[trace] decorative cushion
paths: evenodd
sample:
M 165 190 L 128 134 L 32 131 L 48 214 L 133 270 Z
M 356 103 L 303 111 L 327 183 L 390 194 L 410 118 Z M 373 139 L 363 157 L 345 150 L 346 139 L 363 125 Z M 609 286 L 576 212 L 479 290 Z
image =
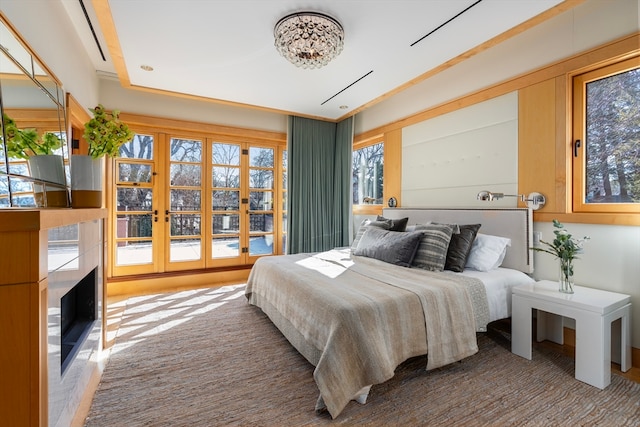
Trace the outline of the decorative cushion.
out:
M 416 232 L 422 232 L 422 237 L 411 266 L 431 271 L 441 271 L 444 269 L 448 247 L 452 234 L 452 226 L 445 224 L 437 224 L 432 223 L 428 224 L 420 224 L 416 225 Z
M 478 233 L 474 241 L 469 255 L 467 259 L 466 268 L 469 268 L 480 271 L 489 271 L 498 268 L 502 263 L 506 254 L 507 247 L 511 245 L 511 239 L 502 237 L 489 235 Z
M 406 227 L 408 222 L 408 217 L 400 219 L 388 219 L 382 216 L 378 215 L 377 217 L 377 221 L 391 221 L 392 225 L 390 229 L 392 231 L 398 231 L 402 232 L 406 231 Z
M 448 247 L 444 269 L 456 272 L 461 272 L 464 270 L 471 248 L 476 237 L 477 233 L 481 226 L 481 224 L 472 224 L 468 225 L 459 225 L 459 234 L 452 234 L 450 242 Z
M 452 234 L 459 234 L 460 232 L 460 226 L 457 224 L 449 224 L 434 222 L 428 221 L 430 222 L 428 222 L 424 224 L 434 224 L 449 225 L 452 229 Z
M 372 258 L 389 263 L 405 267 L 409 267 L 414 257 L 418 245 L 422 237 L 422 232 L 398 232 L 382 229 L 378 227 L 367 227 L 359 242 L 354 255 Z
M 384 229 L 390 229 L 392 225 L 392 220 L 378 220 L 374 221 L 370 219 L 364 219 L 361 224 L 355 236 L 351 246 L 351 252 L 355 251 L 362 236 L 366 230 L 368 226 L 372 226 Z

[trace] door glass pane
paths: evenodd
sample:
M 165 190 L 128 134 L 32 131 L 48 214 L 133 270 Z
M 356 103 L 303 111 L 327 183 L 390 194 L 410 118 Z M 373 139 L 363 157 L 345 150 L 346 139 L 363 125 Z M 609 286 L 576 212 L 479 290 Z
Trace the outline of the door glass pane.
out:
M 152 247 L 150 239 L 143 241 L 118 242 L 116 253 L 116 264 L 121 266 L 139 264 L 147 264 L 152 262 Z
M 118 182 L 124 182 L 151 183 L 152 169 L 150 164 L 128 163 L 118 162 L 117 169 L 118 167 Z
M 236 144 L 213 143 L 212 162 L 213 164 L 222 165 L 240 165 L 240 146 Z
M 249 151 L 250 159 L 250 167 L 261 167 L 274 168 L 274 150 L 271 148 L 251 147 Z
M 239 233 L 239 214 L 226 215 L 228 214 L 214 214 L 212 220 L 213 230 L 213 234 L 232 233 Z
M 170 192 L 170 207 L 171 211 L 199 211 L 201 207 L 201 194 L 200 190 L 190 190 L 172 189 Z
M 129 238 L 148 237 L 152 237 L 152 216 L 148 214 L 142 215 L 117 215 L 116 236 L 118 238 Z
M 201 166 L 199 165 L 175 163 L 170 165 L 170 186 L 201 186 Z
M 119 158 L 142 159 L 153 160 L 153 152 L 154 138 L 150 135 L 146 135 L 136 134 L 132 140 L 122 145 L 119 150 Z
M 172 138 L 171 141 L 170 161 L 185 162 L 200 163 L 202 159 L 202 142 L 197 140 L 191 140 Z
M 250 173 L 250 188 L 269 189 L 273 189 L 273 170 L 251 169 L 249 173 Z
M 148 188 L 133 188 L 119 187 L 117 190 L 117 211 L 151 211 L 152 205 L 152 190 Z
M 239 210 L 239 191 L 218 190 L 212 192 L 212 210 Z
M 171 236 L 196 236 L 201 234 L 201 216 L 198 214 L 171 214 Z
M 232 167 L 213 167 L 212 174 L 212 182 L 214 187 L 236 188 L 240 188 L 240 169 Z
M 273 253 L 273 234 L 268 235 L 252 237 L 250 238 L 249 251 L 250 255 L 254 256 L 259 255 L 265 255 Z
M 178 240 L 171 240 L 170 247 L 170 261 L 184 261 L 199 260 L 201 257 L 201 247 L 199 239 L 180 239 Z
M 212 258 L 231 258 L 239 256 L 240 252 L 239 245 L 239 238 L 234 236 L 232 237 L 214 237 L 212 240 Z
M 250 232 L 273 232 L 273 214 L 255 214 L 251 213 L 250 216 Z
M 269 211 L 273 209 L 273 192 L 269 191 L 250 191 L 250 205 L 249 209 L 254 210 Z

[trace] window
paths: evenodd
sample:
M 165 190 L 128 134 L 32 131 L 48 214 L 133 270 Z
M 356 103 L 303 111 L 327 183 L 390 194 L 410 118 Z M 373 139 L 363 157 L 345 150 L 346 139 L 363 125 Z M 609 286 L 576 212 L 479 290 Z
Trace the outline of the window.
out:
M 383 170 L 384 142 L 376 142 L 378 143 L 354 150 L 352 155 L 353 205 L 379 205 L 383 204 Z
M 574 121 L 574 140 L 573 211 L 578 212 L 594 212 L 617 213 L 640 211 L 640 58 L 633 58 L 576 76 L 573 83 L 574 91 L 573 115 Z

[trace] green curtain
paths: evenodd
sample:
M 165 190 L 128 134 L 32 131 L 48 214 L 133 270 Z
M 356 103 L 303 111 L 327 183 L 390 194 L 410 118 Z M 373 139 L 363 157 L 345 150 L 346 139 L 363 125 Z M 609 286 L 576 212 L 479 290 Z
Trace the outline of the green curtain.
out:
M 319 252 L 342 246 L 348 246 L 350 238 L 349 229 L 351 213 L 351 163 L 353 136 L 353 118 L 351 117 L 339 123 L 332 123 L 294 116 L 290 116 L 288 124 L 288 207 L 287 253 Z

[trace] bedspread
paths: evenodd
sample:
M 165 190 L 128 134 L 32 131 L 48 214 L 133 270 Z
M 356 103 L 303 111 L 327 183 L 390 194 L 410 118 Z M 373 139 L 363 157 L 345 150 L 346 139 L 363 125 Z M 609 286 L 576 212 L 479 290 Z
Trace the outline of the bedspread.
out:
M 476 330 L 482 330 L 488 318 L 488 309 L 483 285 L 479 280 L 464 276 L 400 267 L 372 259 L 351 256 L 348 248 L 316 254 L 301 254 L 260 258 L 254 266 L 247 282 L 246 295 L 250 303 L 261 307 L 291 342 L 315 366 L 314 379 L 329 413 L 335 418 L 363 387 L 384 382 L 392 377 L 397 366 L 408 358 L 428 353 L 427 369 L 434 369 L 477 353 Z

